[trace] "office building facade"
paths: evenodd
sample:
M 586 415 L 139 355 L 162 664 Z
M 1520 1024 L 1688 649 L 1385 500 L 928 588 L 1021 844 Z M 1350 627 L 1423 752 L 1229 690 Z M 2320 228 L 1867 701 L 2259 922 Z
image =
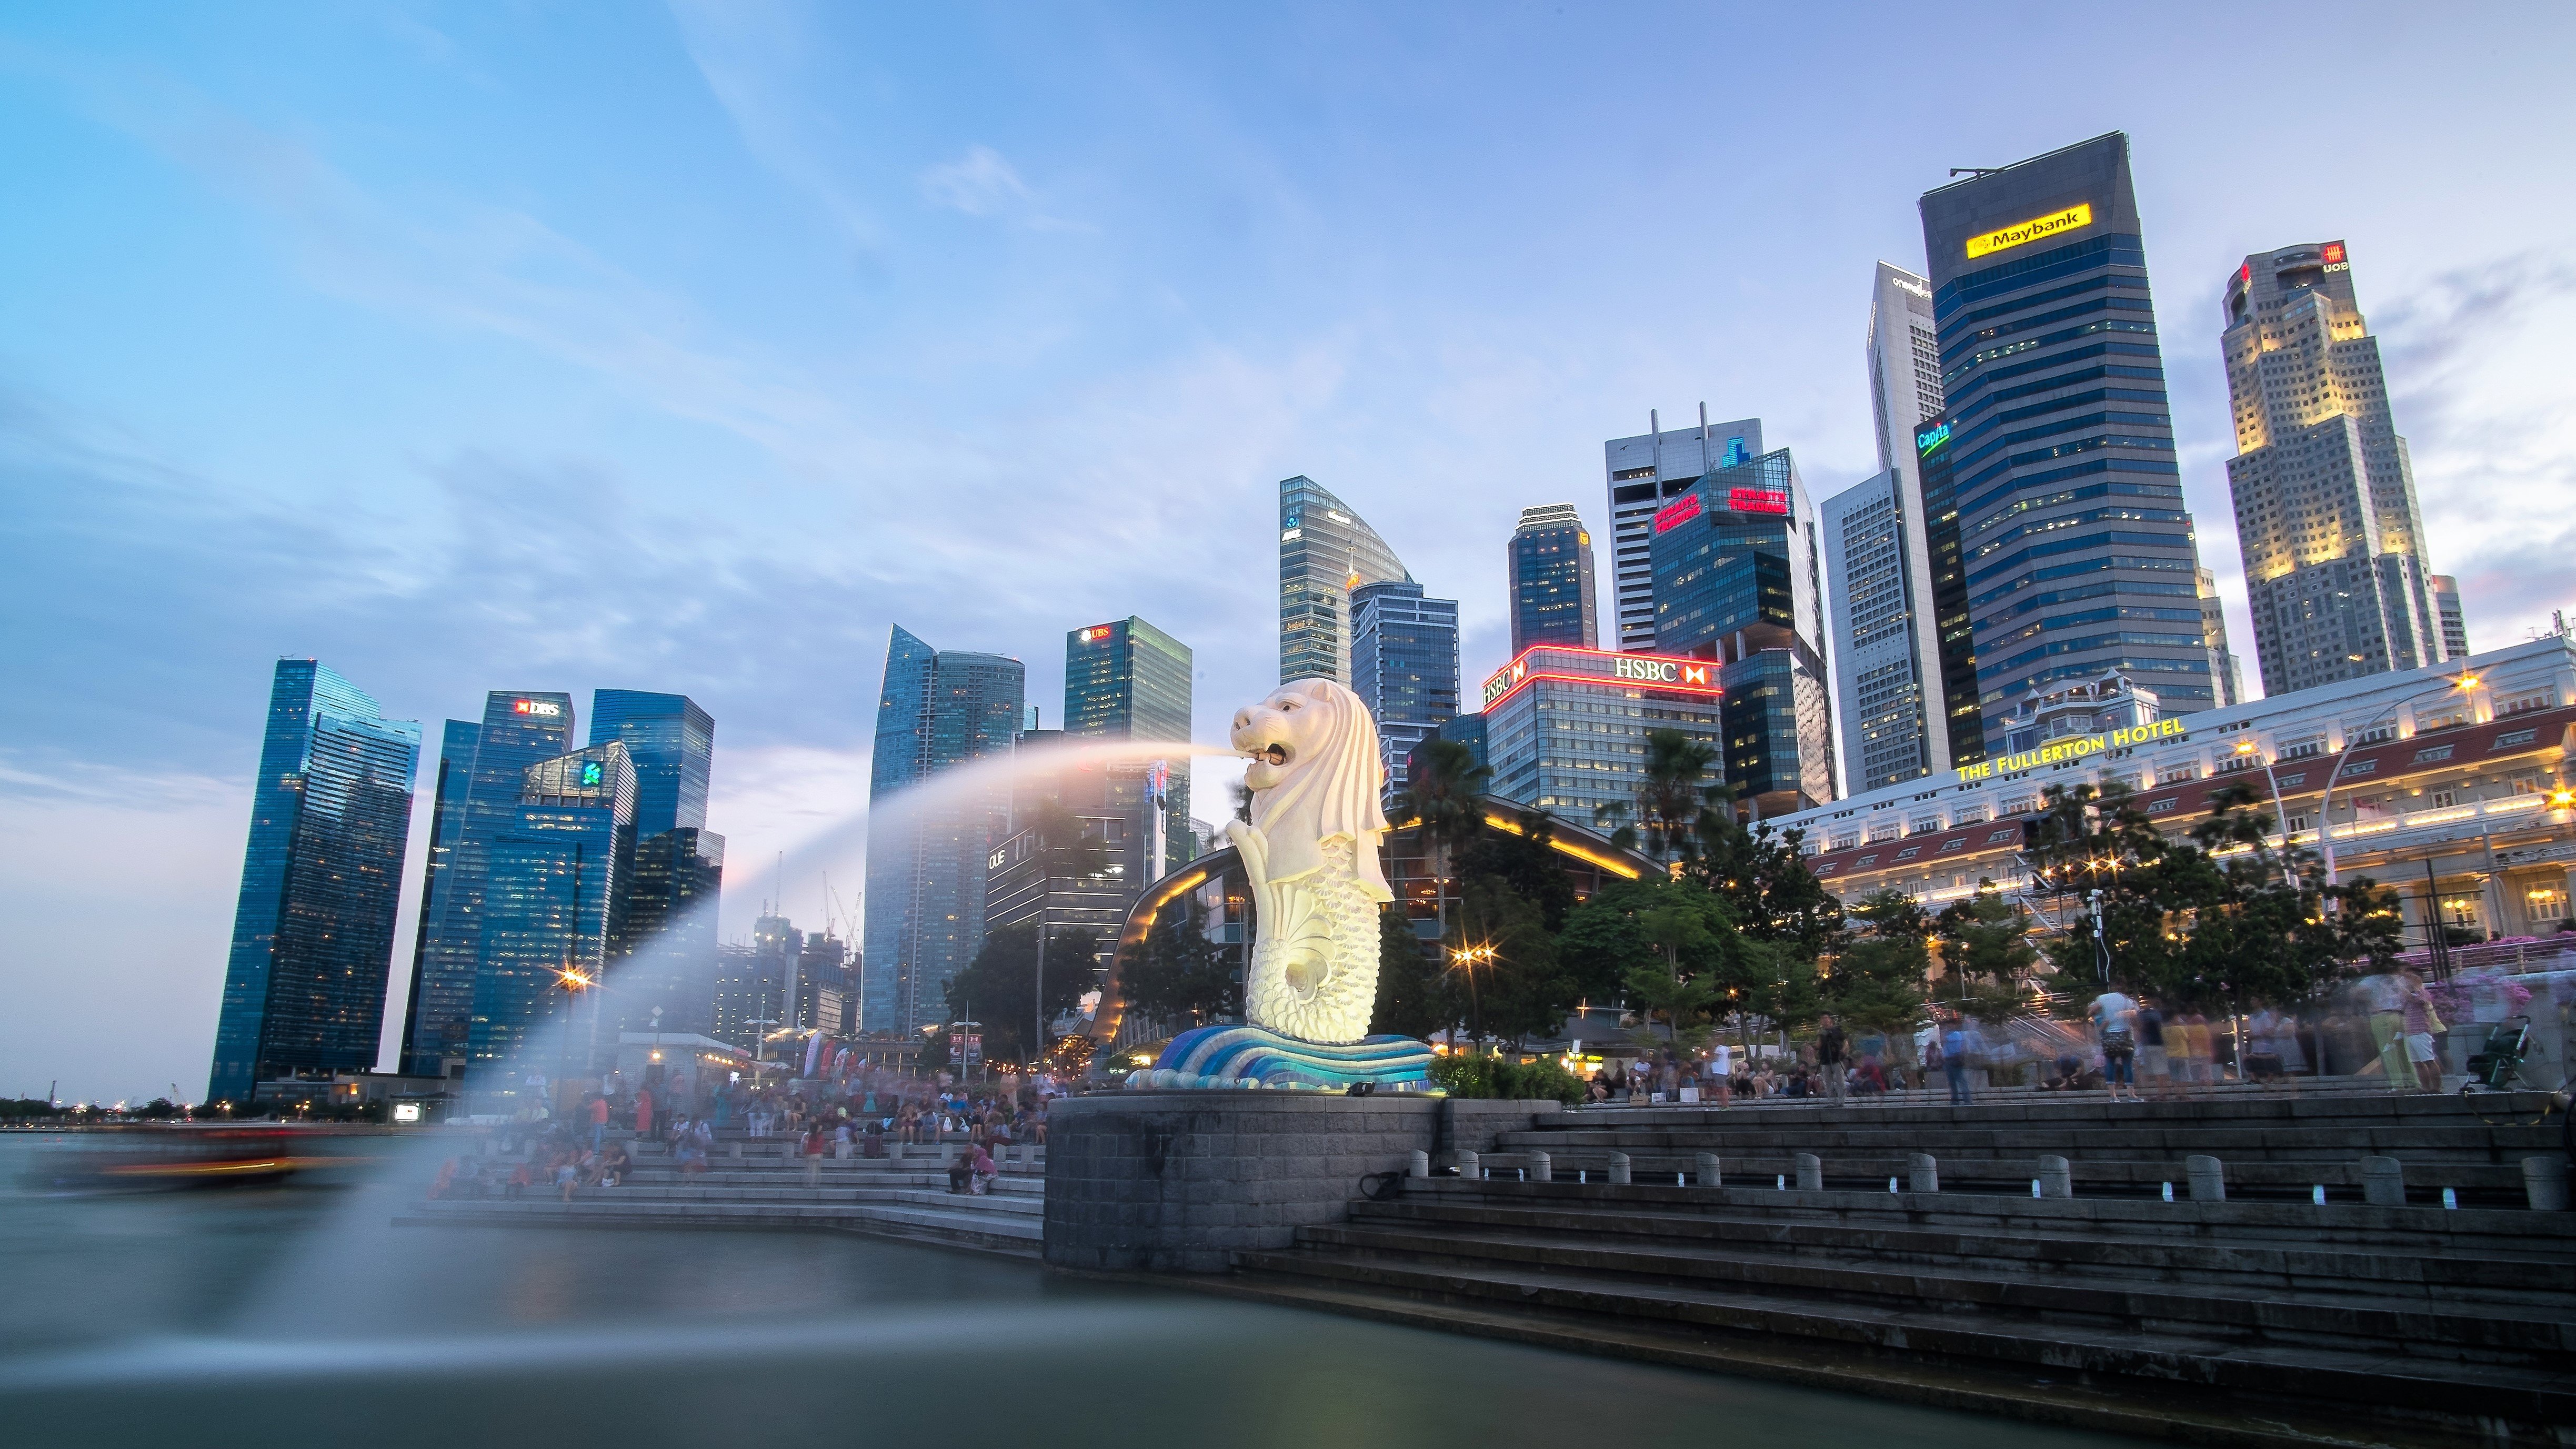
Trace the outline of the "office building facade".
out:
M 1650 411 L 1649 434 L 1605 441 L 1605 469 L 1612 522 L 1616 649 L 1629 652 L 1658 649 L 1651 555 L 1652 522 L 1661 508 L 1711 471 L 1740 464 L 1763 454 L 1761 421 L 1749 418 L 1711 426 L 1703 403 L 1696 427 L 1662 431 L 1658 412 Z
M 568 973 L 596 986 L 605 980 L 611 945 L 622 933 L 633 865 L 637 777 L 622 743 L 614 740 L 531 765 L 523 773 L 518 809 L 484 843 L 485 868 L 467 1054 L 473 1067 L 506 1068 L 527 1052 L 531 1062 L 577 1071 L 588 1069 L 596 1041 L 614 1038 L 613 1024 L 603 1022 L 607 1003 L 561 989 Z
M 281 659 L 275 669 L 206 1100 L 247 1104 L 259 1079 L 372 1068 L 377 1058 L 421 738 L 418 723 L 385 720 L 374 700 L 315 659 Z
M 2431 589 L 2435 604 L 2438 624 L 2443 639 L 2446 659 L 2464 656 L 2470 652 L 2467 638 L 2459 588 L 2455 577 L 2446 575 L 2432 575 Z
M 577 716 L 569 694 L 539 691 L 492 691 L 479 722 L 447 720 L 443 732 L 403 1046 L 403 1071 L 417 1075 L 442 1076 L 448 1063 L 464 1063 L 470 1056 L 492 841 L 503 830 L 517 825 L 528 768 L 571 751 Z
M 2194 581 L 2199 564 L 2192 519 L 2183 504 L 2126 135 L 2113 133 L 1926 192 L 1920 204 L 1943 372 L 1944 416 L 1918 433 L 1918 460 L 1941 449 L 1965 575 L 1982 749 L 2022 696 L 2118 670 L 2147 684 L 2176 710 L 2208 709 L 2220 699 Z M 1935 515 L 1927 470 L 1926 518 Z
M 2231 648 L 2221 599 L 2212 570 L 2202 567 L 2196 571 L 2196 585 L 2202 616 L 2203 636 L 2211 654 L 2218 705 L 2234 705 L 2245 698 L 2241 661 Z
M 1683 489 L 1650 519 L 1650 563 L 1659 653 L 1713 661 L 1721 666 L 1715 681 L 1724 696 L 1726 778 L 1739 792 L 1739 807 L 1763 819 L 1836 797 L 1832 693 L 1826 648 L 1818 524 L 1788 449 L 1783 448 L 1713 471 Z
M 1460 669 L 1457 601 L 1427 598 L 1421 586 L 1408 581 L 1365 585 L 1352 592 L 1354 627 L 1351 686 L 1377 722 L 1386 795 L 1391 800 L 1406 787 L 1411 750 L 1459 712 Z
M 2358 308 L 2348 250 L 2342 241 L 2298 244 L 2246 257 L 2225 284 L 2222 341 L 2239 453 L 2227 465 L 2265 692 L 2288 693 L 2372 673 L 2409 670 L 2447 658 L 2405 439 L 2395 433 L 2378 346 Z
M 897 625 L 892 633 L 875 728 L 862 960 L 862 1030 L 908 1033 L 943 1020 L 945 983 L 971 961 L 983 935 L 987 856 L 1009 834 L 1010 790 L 1002 776 L 967 787 L 933 787 L 938 775 L 1008 753 L 1025 709 L 1025 672 L 1021 661 L 998 655 L 937 650 Z
M 621 742 L 637 775 L 636 828 L 639 840 L 675 828 L 702 829 L 706 826 L 714 723 L 708 712 L 684 695 L 600 688 L 594 691 L 588 745 Z
M 714 723 L 708 712 L 684 695 L 600 688 L 592 697 L 589 744 L 622 743 L 637 777 L 634 861 L 621 929 L 611 951 L 610 974 L 622 1031 L 655 1031 L 653 1008 L 661 1007 L 660 1030 L 710 1035 L 724 840 L 706 829 Z
M 1513 655 L 1539 644 L 1556 644 L 1588 649 L 1599 647 L 1595 561 L 1589 532 L 1572 504 L 1556 504 L 1524 509 L 1507 549 Z
M 1931 579 L 1918 505 L 1909 506 L 1905 477 L 1891 468 L 1827 500 L 1819 512 L 1833 655 L 1831 660 L 1841 747 L 1841 794 L 1900 782 L 1950 767 L 1945 711 L 1940 707 L 1939 668 L 1930 602 Z
M 1065 734 L 1078 739 L 1169 742 L 1186 746 L 1192 730 L 1194 658 L 1191 649 L 1139 617 L 1067 632 Z M 1191 828 L 1189 753 L 1183 748 L 1166 758 L 1132 761 L 1137 807 L 1133 826 L 1147 841 L 1147 866 L 1156 875 L 1196 857 L 1198 844 Z
M 1310 479 L 1297 475 L 1280 483 L 1281 683 L 1315 677 L 1350 683 L 1350 594 L 1366 584 L 1409 580 L 1409 572 L 1374 530 L 1344 503 Z
M 1482 685 L 1485 761 L 1493 771 L 1490 792 L 1588 827 L 1601 820 L 1603 807 L 1617 805 L 1634 821 L 1638 789 L 1645 783 L 1646 735 L 1667 728 L 1723 752 L 1726 737 L 1718 665 L 1711 660 L 1540 646 L 1522 653 Z M 1726 777 L 1722 764 L 1712 764 L 1702 782 L 1714 786 Z

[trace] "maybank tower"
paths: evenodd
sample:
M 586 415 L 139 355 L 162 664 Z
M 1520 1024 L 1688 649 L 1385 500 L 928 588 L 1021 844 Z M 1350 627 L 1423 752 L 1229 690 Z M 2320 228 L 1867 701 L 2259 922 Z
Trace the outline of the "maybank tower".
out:
M 1943 186 L 1919 200 L 1938 341 L 1944 413 L 1917 433 L 1929 513 L 1955 507 L 1955 561 L 1973 645 L 1974 694 L 1985 742 L 2001 743 L 2003 720 L 2021 700 L 2116 671 L 2152 690 L 2174 714 L 2223 704 L 2198 597 L 2194 524 L 2183 503 L 2157 326 L 2125 135 L 2116 132 Z M 1946 540 L 1933 539 L 1937 595 Z

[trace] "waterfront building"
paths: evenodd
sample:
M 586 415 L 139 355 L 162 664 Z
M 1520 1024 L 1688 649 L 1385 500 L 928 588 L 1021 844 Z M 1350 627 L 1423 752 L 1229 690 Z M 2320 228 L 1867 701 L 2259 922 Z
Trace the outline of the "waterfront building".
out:
M 623 1031 L 713 1032 L 719 916 L 725 837 L 705 830 L 680 826 L 638 839 L 625 912 L 612 953 L 610 972 L 615 1017 Z
M 2320 853 L 2320 828 L 2331 831 L 2339 880 L 2365 875 L 2401 893 L 2410 938 L 2421 943 L 2428 921 L 2491 935 L 2552 934 L 2568 916 L 2576 857 L 2576 812 L 2565 805 L 2576 738 L 2576 641 L 2555 635 L 2409 672 L 2383 672 L 2218 709 L 2171 711 L 2152 684 L 2114 672 L 2028 701 L 2011 725 L 2012 747 L 1938 778 L 1868 791 L 1777 821 L 1803 833 L 1812 868 L 1847 904 L 1892 886 L 1936 908 L 1974 893 L 1982 879 L 2049 910 L 2021 855 L 2048 787 L 2120 787 L 2159 830 L 2179 841 L 2208 814 L 2210 796 L 2229 784 L 2254 786 L 2294 849 Z
M 1107 950 L 1128 906 L 1149 883 L 1197 856 L 1196 841 L 1155 835 L 1155 826 L 1169 817 L 1152 805 L 1155 783 L 1142 763 L 1084 756 L 1078 739 L 1063 731 L 1032 730 L 1020 733 L 1013 750 L 1021 763 L 1012 784 L 1010 831 L 986 859 L 985 932 L 1037 924 L 1061 947 L 1049 957 L 1051 971 L 1105 967 Z M 1085 876 L 1057 872 L 1059 860 L 1042 837 L 1041 810 L 1060 806 L 1098 853 L 1099 873 Z M 1072 932 L 1089 934 L 1101 954 L 1077 962 L 1070 941 Z
M 1644 651 L 1659 648 L 1651 558 L 1651 522 L 1663 505 L 1714 469 L 1739 465 L 1763 453 L 1760 420 L 1746 419 L 1711 426 L 1703 402 L 1697 427 L 1667 431 L 1660 428 L 1659 412 L 1650 410 L 1650 433 L 1605 441 L 1605 468 L 1613 533 L 1617 650 Z
M 1193 655 L 1190 648 L 1136 616 L 1068 632 L 1066 661 L 1065 734 L 1078 738 L 1187 744 L 1192 733 Z M 1137 779 L 1135 828 L 1147 842 L 1151 878 L 1194 857 L 1197 845 L 1189 827 L 1191 805 L 1187 750 L 1180 750 L 1163 759 L 1133 761 L 1129 772 Z
M 593 990 L 604 980 L 611 945 L 623 922 L 633 865 L 636 776 L 623 744 L 612 740 L 526 767 L 516 811 L 485 838 L 483 891 L 476 923 L 476 970 L 466 1053 L 473 1068 L 506 1067 L 533 1043 L 541 1061 L 547 1048 L 537 1041 L 538 1027 L 548 1017 L 565 1024 L 567 1036 L 555 1045 L 557 1063 L 569 1071 L 586 1069 L 595 1036 L 616 1031 L 601 1025 L 605 1002 L 585 996 L 578 1001 L 592 1010 L 575 1012 L 576 994 L 561 989 L 569 977 Z
M 2379 350 L 2358 307 L 2347 247 L 2331 240 L 2246 256 L 2224 286 L 2222 342 L 2239 451 L 2228 471 L 2265 692 L 2287 693 L 2371 673 L 2408 670 L 2447 658 L 2406 441 L 2395 432 Z
M 2455 577 L 2447 575 L 2432 575 L 2431 587 L 2446 658 L 2463 657 L 2470 652 L 2466 634 L 2458 584 Z
M 1009 833 L 1010 789 L 999 772 L 981 772 L 966 783 L 933 784 L 939 775 L 1008 753 L 1025 707 L 1025 672 L 1021 661 L 998 655 L 937 650 L 897 625 L 892 633 L 877 716 L 872 768 L 863 946 L 862 1029 L 871 1032 L 912 1032 L 943 1019 L 945 982 L 972 960 L 983 934 L 987 856 Z
M 1460 685 L 1458 605 L 1456 601 L 1428 598 L 1419 584 L 1405 581 L 1363 585 L 1351 593 L 1354 624 L 1351 687 L 1377 722 L 1387 799 L 1401 793 L 1407 783 L 1411 751 L 1458 713 Z
M 714 724 L 708 712 L 684 695 L 612 689 L 594 690 L 588 744 L 599 745 L 614 740 L 623 743 L 637 776 L 636 827 L 639 840 L 676 828 L 704 829 L 706 823 Z
M 2117 670 L 2146 682 L 2175 710 L 2213 708 L 2221 698 L 2199 608 L 2194 524 L 2183 503 L 2126 135 L 2117 132 L 1936 188 L 1919 201 L 1943 372 L 1944 416 L 1916 435 L 1918 460 L 1943 450 L 1965 574 L 1981 747 L 2024 695 Z M 1940 524 L 1933 524 L 1936 616 L 1942 614 L 1938 577 Z M 1954 715 L 1953 755 L 1972 758 Z M 1927 519 L 1937 517 L 1928 467 L 1925 479 Z
M 372 1068 L 377 1058 L 421 738 L 417 722 L 385 720 L 372 698 L 314 659 L 280 659 L 274 672 L 206 1100 L 247 1103 L 259 1080 Z
M 1409 572 L 1376 532 L 1343 502 L 1310 479 L 1297 475 L 1280 483 L 1281 683 L 1317 677 L 1349 685 L 1351 639 L 1350 594 L 1365 584 L 1411 580 Z
M 1723 667 L 1713 660 L 1539 646 L 1524 652 L 1484 682 L 1482 720 L 1493 794 L 1589 826 L 1604 805 L 1625 805 L 1633 821 L 1638 788 L 1643 784 L 1647 734 L 1658 729 L 1673 729 L 1724 754 L 1726 727 L 1718 679 Z M 1713 763 L 1704 780 L 1712 786 L 1728 778 L 1723 763 Z
M 1714 680 L 1724 698 L 1725 779 L 1737 789 L 1740 808 L 1764 818 L 1835 798 L 1835 755 L 1816 515 L 1785 447 L 1712 471 L 1682 489 L 1650 519 L 1650 559 L 1659 652 L 1718 663 Z
M 479 722 L 447 720 L 443 733 L 402 1051 L 403 1072 L 439 1077 L 468 1060 L 483 944 L 482 929 L 492 841 L 501 831 L 517 825 L 528 768 L 570 751 L 577 717 L 569 694 L 537 691 L 492 691 Z
M 1572 503 L 1525 508 L 1507 548 L 1513 654 L 1539 644 L 1560 644 L 1583 648 L 1599 648 L 1594 555 L 1589 534 Z
M 1827 500 L 1821 508 L 1821 537 L 1829 602 L 1843 792 L 1871 789 L 1951 768 L 1946 712 L 1941 707 L 1939 662 L 1931 606 L 1931 575 L 1918 502 L 1909 502 L 1906 476 L 1890 468 Z

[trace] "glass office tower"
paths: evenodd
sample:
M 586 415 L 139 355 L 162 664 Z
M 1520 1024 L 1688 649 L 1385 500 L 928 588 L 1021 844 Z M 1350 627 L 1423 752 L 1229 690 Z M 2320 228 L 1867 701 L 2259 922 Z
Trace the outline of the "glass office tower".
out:
M 1410 752 L 1459 712 L 1460 670 L 1457 601 L 1427 598 L 1421 585 L 1407 581 L 1365 585 L 1351 593 L 1354 621 L 1351 686 L 1376 719 L 1385 778 L 1385 798 L 1391 800 L 1408 785 Z
M 377 1056 L 420 743 L 418 723 L 383 719 L 374 700 L 313 659 L 282 659 L 276 666 L 206 1100 L 247 1104 L 259 1079 L 374 1067 Z
M 1661 508 L 1714 469 L 1738 465 L 1764 453 L 1760 420 L 1744 419 L 1711 425 L 1703 402 L 1696 427 L 1661 430 L 1659 412 L 1651 409 L 1649 434 L 1609 440 L 1604 444 L 1613 537 L 1617 649 L 1628 653 L 1658 649 L 1651 554 L 1652 522 Z
M 602 689 L 595 690 L 588 744 L 599 745 L 614 740 L 623 743 L 637 776 L 636 827 L 639 840 L 675 828 L 705 828 L 711 768 L 713 721 L 708 712 L 684 695 Z
M 570 751 L 577 718 L 570 696 L 561 692 L 491 691 L 481 722 L 447 721 L 443 737 L 403 1047 L 404 1072 L 444 1076 L 446 1062 L 462 1063 L 469 1057 L 491 845 L 495 836 L 518 823 L 527 769 Z
M 594 692 L 589 741 L 594 747 L 614 740 L 624 745 L 637 778 L 634 858 L 621 929 L 611 947 L 609 971 L 616 991 L 613 1015 L 622 1030 L 654 1031 L 653 1007 L 662 1007 L 660 1031 L 706 1033 L 711 1027 L 724 839 L 705 829 L 712 758 L 713 721 L 708 712 L 684 695 L 603 688 Z
M 1350 593 L 1366 584 L 1410 580 L 1409 572 L 1372 528 L 1332 494 L 1302 475 L 1282 480 L 1280 487 L 1281 683 L 1315 677 L 1350 683 Z
M 1976 663 L 1975 636 L 1967 590 L 1967 565 L 1961 542 L 1956 481 L 1951 468 L 1950 427 L 1946 412 L 1926 420 L 1913 431 L 1913 443 L 1922 493 L 1939 703 L 1943 715 L 1953 768 L 1981 762 L 1988 757 Z
M 1556 504 L 1525 509 L 1507 548 L 1513 655 L 1539 644 L 1554 644 L 1585 648 L 1598 648 L 1595 560 L 1589 533 L 1572 504 Z
M 1999 739 L 2003 720 L 2024 697 L 2118 670 L 2155 692 L 2176 714 L 2215 706 L 2218 696 L 2197 597 L 2194 524 L 2183 503 L 2126 135 L 2117 132 L 1929 191 L 1919 201 L 1941 350 L 1945 415 L 1931 430 L 1947 450 L 1965 570 L 1984 741 Z
M 1137 616 L 1067 632 L 1065 734 L 1076 738 L 1157 741 L 1186 745 L 1191 737 L 1194 663 L 1191 649 Z M 1197 852 L 1191 817 L 1189 754 L 1180 749 L 1168 757 L 1111 769 L 1134 800 L 1134 828 L 1141 843 L 1139 891 L 1164 871 L 1193 859 Z
M 1723 697 L 1727 777 L 1747 810 L 1765 819 L 1835 798 L 1834 738 L 1824 631 L 1817 519 L 1785 447 L 1703 475 L 1652 516 L 1650 555 L 1657 653 L 1719 662 L 1715 685 Z
M 980 760 L 1008 754 L 1024 714 L 1026 673 L 1020 660 L 989 654 L 937 650 L 897 625 L 892 634 L 877 717 L 872 769 L 862 971 L 862 1031 L 910 1033 L 945 1020 L 945 983 L 971 961 L 983 938 L 987 855 L 1009 835 L 1009 780 L 997 773 L 968 785 L 937 786 L 934 777 Z
M 567 1037 L 540 1040 L 529 1064 L 578 1072 L 590 1066 L 593 1035 L 613 1032 L 601 1023 L 606 1001 L 586 994 L 578 999 L 558 988 L 564 972 L 576 972 L 594 984 L 604 979 L 610 945 L 621 929 L 632 866 L 637 778 L 622 742 L 610 741 L 527 767 L 516 814 L 491 835 L 485 849 L 484 893 L 480 915 L 480 961 L 472 1002 L 468 1055 L 474 1067 L 507 1065 L 532 1041 L 541 1023 L 571 1016 Z

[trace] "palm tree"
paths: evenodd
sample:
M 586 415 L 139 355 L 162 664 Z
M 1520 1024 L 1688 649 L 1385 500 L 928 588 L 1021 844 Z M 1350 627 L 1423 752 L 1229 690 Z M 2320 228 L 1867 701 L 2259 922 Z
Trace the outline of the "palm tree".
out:
M 1432 848 L 1442 935 L 1446 937 L 1446 904 L 1451 860 L 1456 850 L 1471 842 L 1483 825 L 1482 795 L 1489 789 L 1492 772 L 1463 741 L 1436 739 L 1424 743 L 1406 787 L 1396 802 L 1397 813 L 1419 831 L 1424 842 Z
M 1627 823 L 1632 810 L 1628 802 L 1612 801 L 1596 809 L 1596 823 L 1615 826 L 1611 839 L 1624 849 L 1638 849 L 1641 838 L 1647 852 L 1662 861 L 1689 860 L 1697 854 L 1703 814 L 1729 794 L 1726 785 L 1703 784 L 1703 776 L 1719 757 L 1716 747 L 1669 728 L 1647 733 L 1645 760 L 1633 810 L 1637 823 Z

